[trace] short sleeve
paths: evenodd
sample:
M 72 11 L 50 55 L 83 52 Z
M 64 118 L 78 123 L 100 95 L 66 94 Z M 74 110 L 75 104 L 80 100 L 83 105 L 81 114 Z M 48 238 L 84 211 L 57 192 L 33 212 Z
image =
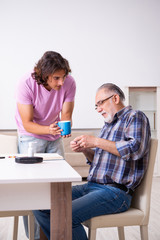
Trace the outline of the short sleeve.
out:
M 15 94 L 16 100 L 18 103 L 23 104 L 32 104 L 33 94 L 33 93 L 29 84 L 29 79 L 26 79 L 24 78 L 20 80 L 17 85 Z
M 73 102 L 75 97 L 76 89 L 76 84 L 74 78 L 72 76 L 68 76 L 66 80 L 66 90 L 64 102 Z

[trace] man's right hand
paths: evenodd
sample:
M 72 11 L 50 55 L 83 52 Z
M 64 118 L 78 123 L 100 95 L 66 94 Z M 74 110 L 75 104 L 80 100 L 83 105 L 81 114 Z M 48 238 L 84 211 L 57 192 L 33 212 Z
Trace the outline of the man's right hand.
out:
M 89 148 L 85 148 L 81 146 L 81 142 L 76 141 L 77 139 L 76 137 L 74 140 L 70 142 L 70 146 L 72 150 L 72 151 L 77 152 L 82 152 L 88 160 L 88 161 L 92 162 L 94 154 L 94 150 L 93 150 Z
M 86 150 L 84 148 L 79 145 L 81 144 L 77 144 L 79 143 L 74 140 L 70 142 L 70 146 L 72 150 L 72 151 L 79 152 L 83 152 Z
M 59 122 L 55 122 L 49 126 L 49 134 L 54 135 L 60 135 L 63 130 L 61 129 L 60 128 L 57 124 Z

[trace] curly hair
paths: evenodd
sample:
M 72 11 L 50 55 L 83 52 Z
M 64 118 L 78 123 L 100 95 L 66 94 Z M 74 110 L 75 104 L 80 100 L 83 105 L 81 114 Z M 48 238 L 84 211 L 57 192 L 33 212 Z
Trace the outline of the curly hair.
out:
M 68 61 L 64 58 L 58 53 L 53 51 L 46 51 L 42 57 L 35 66 L 34 68 L 34 72 L 32 74 L 33 79 L 40 85 L 41 83 L 43 86 L 47 86 L 48 84 L 47 85 L 48 76 L 60 70 L 64 70 L 66 75 L 71 71 Z

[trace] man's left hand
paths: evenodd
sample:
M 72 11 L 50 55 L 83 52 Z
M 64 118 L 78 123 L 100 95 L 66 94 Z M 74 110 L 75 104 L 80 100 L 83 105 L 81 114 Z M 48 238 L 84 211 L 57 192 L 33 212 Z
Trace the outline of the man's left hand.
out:
M 62 135 L 63 138 L 66 138 L 71 137 L 71 134 L 67 134 L 69 135 Z
M 75 138 L 74 140 L 80 147 L 87 148 L 92 148 L 96 147 L 96 140 L 97 138 L 93 136 L 89 135 L 82 135 L 80 136 Z

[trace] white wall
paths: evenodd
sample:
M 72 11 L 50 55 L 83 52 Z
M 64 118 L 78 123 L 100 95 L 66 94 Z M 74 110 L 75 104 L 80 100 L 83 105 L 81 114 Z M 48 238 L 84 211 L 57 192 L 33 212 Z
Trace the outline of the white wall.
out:
M 31 70 L 45 51 L 52 50 L 60 52 L 63 56 L 69 60 L 72 70 L 72 74 L 76 81 L 77 85 L 77 90 L 73 120 L 73 128 L 100 128 L 104 122 L 94 109 L 95 93 L 97 88 L 105 82 L 112 82 L 118 85 L 123 89 L 126 86 L 153 86 L 160 85 L 160 1 L 158 0 L 55 0 L 0 0 L 0 67 L 1 71 L 0 80 L 1 84 L 0 93 L 0 113 L 1 111 L 0 126 L 1 129 L 15 129 L 14 112 L 15 105 L 14 98 L 14 91 L 16 83 L 22 75 Z

